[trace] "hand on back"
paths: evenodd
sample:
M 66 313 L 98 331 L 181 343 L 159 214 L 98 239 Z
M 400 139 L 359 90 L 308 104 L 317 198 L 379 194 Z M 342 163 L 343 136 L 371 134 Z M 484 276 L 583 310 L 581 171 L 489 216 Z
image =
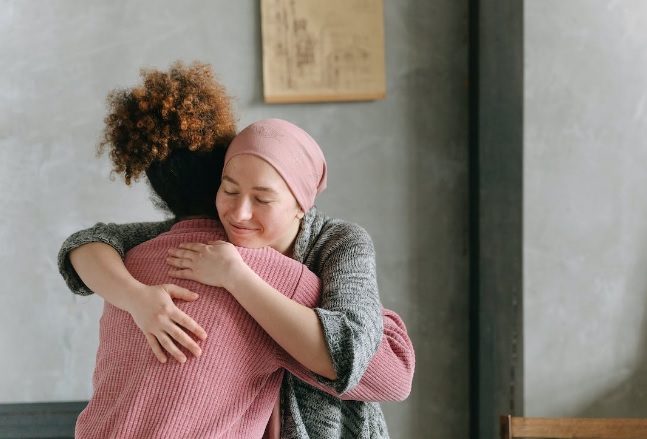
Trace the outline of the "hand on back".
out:
M 177 345 L 182 346 L 198 358 L 201 354 L 201 350 L 198 344 L 188 333 L 193 333 L 199 339 L 204 340 L 207 334 L 195 321 L 176 306 L 172 299 L 179 299 L 187 301 L 193 301 L 198 299 L 198 294 L 172 284 L 144 286 L 139 294 L 133 295 L 127 310 L 131 315 L 136 324 L 143 332 L 157 359 L 163 363 L 167 361 L 165 351 L 171 354 L 180 363 L 186 362 L 186 356 Z
M 236 276 L 241 270 L 248 267 L 233 244 L 225 241 L 212 241 L 207 244 L 197 243 L 184 243 L 175 248 L 170 249 L 167 261 L 172 267 L 168 273 L 171 277 L 196 281 L 207 285 L 226 288 L 233 283 Z

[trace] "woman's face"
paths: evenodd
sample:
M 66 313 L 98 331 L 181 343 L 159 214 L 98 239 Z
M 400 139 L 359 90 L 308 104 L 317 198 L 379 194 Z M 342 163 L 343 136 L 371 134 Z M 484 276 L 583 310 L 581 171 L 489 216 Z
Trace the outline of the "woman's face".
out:
M 284 254 L 289 254 L 299 229 L 300 220 L 304 214 L 286 183 L 277 171 L 268 163 L 259 157 L 248 154 L 240 154 L 231 158 L 224 169 L 222 181 L 216 197 L 216 206 L 219 217 L 224 227 L 230 242 L 237 246 L 250 248 L 271 247 Z

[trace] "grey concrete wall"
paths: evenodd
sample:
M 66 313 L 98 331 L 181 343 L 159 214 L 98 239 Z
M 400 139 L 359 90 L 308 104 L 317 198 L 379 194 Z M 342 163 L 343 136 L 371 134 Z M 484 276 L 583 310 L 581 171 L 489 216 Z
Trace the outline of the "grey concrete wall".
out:
M 567 0 L 527 0 L 525 4 L 525 111 L 524 219 L 525 401 L 526 414 L 536 416 L 644 416 L 647 399 L 647 278 L 644 273 L 647 262 L 647 147 L 647 3 L 641 0 L 609 1 Z
M 329 187 L 317 203 L 323 211 L 363 224 L 374 238 L 378 254 L 379 281 L 384 304 L 403 315 L 417 351 L 417 368 L 412 395 L 406 402 L 383 404 L 393 438 L 432 438 L 467 437 L 468 421 L 467 168 L 467 1 L 385 0 L 386 51 L 388 90 L 384 102 L 283 105 L 267 106 L 262 101 L 259 1 L 140 1 L 56 0 L 33 2 L 5 0 L 0 20 L 0 182 L 2 187 L 0 225 L 0 275 L 4 281 L 0 302 L 0 403 L 89 399 L 101 299 L 73 297 L 57 274 L 55 257 L 62 240 L 71 233 L 99 221 L 157 220 L 162 216 L 151 207 L 143 183 L 129 189 L 118 181 L 110 181 L 107 158 L 95 158 L 95 146 L 102 124 L 107 90 L 137 82 L 140 66 L 166 67 L 175 59 L 209 61 L 236 99 L 242 126 L 260 117 L 285 117 L 302 126 L 320 141 L 330 163 Z

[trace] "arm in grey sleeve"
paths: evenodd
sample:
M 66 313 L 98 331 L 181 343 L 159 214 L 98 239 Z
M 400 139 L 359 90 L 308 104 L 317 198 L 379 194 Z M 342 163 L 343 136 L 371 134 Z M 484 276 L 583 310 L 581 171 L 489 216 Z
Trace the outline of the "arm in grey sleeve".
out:
M 375 252 L 371 236 L 358 225 L 350 223 L 342 223 L 327 232 L 327 237 L 320 250 L 320 270 L 316 270 L 320 276 L 323 286 L 321 305 L 315 309 L 322 324 L 324 335 L 338 379 L 331 381 L 319 376 L 319 381 L 341 393 L 348 392 L 358 384 L 380 344 L 383 333 L 382 307 L 379 296 L 377 281 Z
M 58 265 L 59 271 L 68 286 L 73 293 L 81 295 L 89 295 L 94 293 L 81 280 L 69 259 L 69 253 L 76 248 L 92 242 L 101 242 L 111 246 L 124 258 L 127 251 L 139 244 L 155 237 L 171 228 L 175 221 L 175 219 L 158 222 L 147 222 L 123 224 L 106 223 L 98 223 L 92 227 L 74 233 L 65 240 L 58 254 Z
M 324 392 L 344 400 L 369 401 L 403 401 L 410 395 L 415 366 L 415 352 L 403 321 L 396 313 L 390 310 L 383 309 L 384 334 L 379 348 L 371 360 L 359 383 L 352 389 L 341 395 L 320 382 L 320 377 L 307 369 L 282 350 L 281 365 L 298 378 Z

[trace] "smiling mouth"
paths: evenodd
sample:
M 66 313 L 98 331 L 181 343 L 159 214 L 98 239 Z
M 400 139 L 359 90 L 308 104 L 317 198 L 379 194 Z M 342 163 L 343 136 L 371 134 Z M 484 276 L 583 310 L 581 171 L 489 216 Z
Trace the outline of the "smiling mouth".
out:
M 247 227 L 235 224 L 230 222 L 231 223 L 229 223 L 233 230 L 237 232 L 246 233 L 252 232 L 255 230 L 254 229 Z

